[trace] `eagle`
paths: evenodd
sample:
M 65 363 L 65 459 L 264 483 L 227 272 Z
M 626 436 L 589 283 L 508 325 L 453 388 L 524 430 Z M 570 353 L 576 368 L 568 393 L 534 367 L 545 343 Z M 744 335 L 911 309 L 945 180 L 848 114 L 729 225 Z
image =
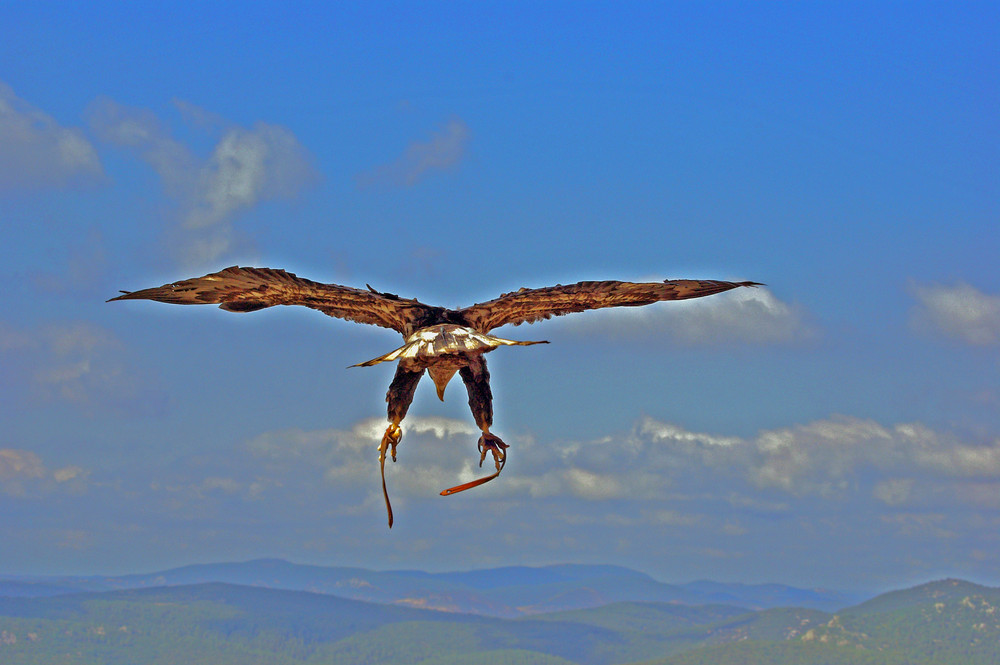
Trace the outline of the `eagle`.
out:
M 376 290 L 366 284 L 367 289 L 315 282 L 280 269 L 233 266 L 204 276 L 137 291 L 126 291 L 107 302 L 143 299 L 175 304 L 216 304 L 228 312 L 250 312 L 278 305 L 303 305 L 337 318 L 393 329 L 403 336 L 404 344 L 391 352 L 351 367 L 365 367 L 398 359 L 395 375 L 386 394 L 388 425 L 377 450 L 389 527 L 393 526 L 393 513 L 385 482 L 385 463 L 387 452 L 394 462 L 402 434 L 401 426 L 421 377 L 428 372 L 442 401 L 448 383 L 458 372 L 467 390 L 469 407 L 482 434 L 478 441 L 481 465 L 489 453 L 496 469 L 493 474 L 441 491 L 446 496 L 475 487 L 498 477 L 506 461 L 508 444 L 490 430 L 493 423 L 492 395 L 485 354 L 501 346 L 520 346 L 549 343 L 545 341 L 514 341 L 489 334 L 492 330 L 508 324 L 519 325 L 586 310 L 623 306 L 641 306 L 660 301 L 700 298 L 737 288 L 760 286 L 759 282 L 735 282 L 712 280 L 665 280 L 661 282 L 589 281 L 532 289 L 522 288 L 489 301 L 458 309 L 439 307 Z

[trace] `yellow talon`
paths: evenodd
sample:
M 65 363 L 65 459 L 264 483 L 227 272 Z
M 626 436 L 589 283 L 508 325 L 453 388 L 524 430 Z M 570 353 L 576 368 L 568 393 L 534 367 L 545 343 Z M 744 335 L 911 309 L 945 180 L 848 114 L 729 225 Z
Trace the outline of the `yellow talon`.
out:
M 383 494 L 387 510 L 389 529 L 393 524 L 393 514 L 387 491 L 385 480 L 384 469 L 386 455 L 385 454 L 388 449 L 394 463 L 396 460 L 396 449 L 401 439 L 402 431 L 398 424 L 394 423 L 390 423 L 378 447 Z

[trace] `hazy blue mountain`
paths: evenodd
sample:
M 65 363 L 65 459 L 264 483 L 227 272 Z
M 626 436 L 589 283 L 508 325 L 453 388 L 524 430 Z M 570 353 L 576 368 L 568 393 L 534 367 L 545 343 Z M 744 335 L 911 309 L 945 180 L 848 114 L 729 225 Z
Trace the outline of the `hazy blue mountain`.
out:
M 806 607 L 830 611 L 856 603 L 861 599 L 857 594 L 825 589 L 802 589 L 780 584 L 755 584 L 723 583 L 708 581 L 698 581 L 682 585 L 685 589 L 699 593 L 708 602 L 712 602 L 757 608 L 782 607 Z
M 444 611 L 510 617 L 603 606 L 615 602 L 655 602 L 693 605 L 732 604 L 754 609 L 792 605 L 832 610 L 861 600 L 839 592 L 806 590 L 777 585 L 748 585 L 701 582 L 680 585 L 661 583 L 643 573 L 617 566 L 568 564 L 537 567 L 519 566 L 460 572 L 432 573 L 420 571 L 373 571 L 360 568 L 303 565 L 275 559 L 263 559 L 245 562 L 191 565 L 150 574 L 36 579 L 36 583 L 84 591 L 158 587 L 216 582 L 290 590 L 303 590 L 380 603 L 394 603 Z
M 37 597 L 61 595 L 78 591 L 72 587 L 38 582 L 12 580 L 0 580 L 0 597 Z

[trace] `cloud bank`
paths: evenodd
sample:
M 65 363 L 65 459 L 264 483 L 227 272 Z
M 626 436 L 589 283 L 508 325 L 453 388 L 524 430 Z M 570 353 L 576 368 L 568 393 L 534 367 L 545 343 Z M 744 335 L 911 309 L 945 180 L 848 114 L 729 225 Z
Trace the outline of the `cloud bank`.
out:
M 0 174 L 0 191 L 58 187 L 95 181 L 103 177 L 103 170 L 95 149 L 79 129 L 60 126 L 53 118 L 16 95 L 10 86 L 0 80 Z
M 386 476 L 397 519 L 391 534 L 385 528 L 376 446 L 386 423 L 382 418 L 363 419 L 346 428 L 275 430 L 229 444 L 218 442 L 192 456 L 165 458 L 126 470 L 48 469 L 34 454 L 15 448 L 0 468 L 0 490 L 10 496 L 13 514 L 31 514 L 32 502 L 18 500 L 84 477 L 88 499 L 85 509 L 67 505 L 75 530 L 86 536 L 76 547 L 119 547 L 122 541 L 183 557 L 184 552 L 220 548 L 229 558 L 264 554 L 299 558 L 313 552 L 324 561 L 395 567 L 412 566 L 415 551 L 444 568 L 503 564 L 513 550 L 522 562 L 618 560 L 674 577 L 680 569 L 723 577 L 736 558 L 778 580 L 866 577 L 939 570 L 942 564 L 986 575 L 1000 575 L 994 556 L 1000 516 L 1000 440 L 970 440 L 917 423 L 884 424 L 865 419 L 837 416 L 744 436 L 695 431 L 651 418 L 639 419 L 630 430 L 591 440 L 538 441 L 530 435 L 506 436 L 511 455 L 501 479 L 454 497 L 438 497 L 439 490 L 490 472 L 478 467 L 477 430 L 462 418 L 407 418 L 397 464 L 387 463 Z M 51 544 L 52 534 L 25 531 L 24 537 Z M 339 557 L 363 551 L 364 562 Z M 845 573 L 843 560 L 859 561 Z M 111 511 L 114 523 L 98 517 Z
M 736 492 L 755 505 L 770 503 L 786 511 L 787 501 L 810 497 L 827 501 L 855 496 L 893 506 L 931 502 L 978 502 L 968 487 L 991 485 L 1000 490 L 1000 440 L 972 441 L 913 422 L 885 426 L 872 420 L 838 416 L 798 425 L 762 431 L 749 438 L 694 431 L 645 417 L 628 432 L 589 441 L 536 442 L 532 437 L 507 437 L 513 448 L 508 473 L 482 494 L 514 501 L 524 497 L 668 502 L 678 494 L 713 494 L 729 502 Z M 284 487 L 293 481 L 300 490 L 312 481 L 314 491 L 360 490 L 371 500 L 380 499 L 375 451 L 386 424 L 381 418 L 362 420 L 348 430 L 283 430 L 264 433 L 244 443 L 248 466 L 258 466 L 252 478 L 232 481 L 241 488 L 268 477 L 268 487 Z M 390 471 L 394 494 L 412 499 L 434 495 L 445 486 L 486 474 L 479 467 L 475 444 L 479 431 L 469 422 L 444 418 L 407 418 L 399 451 L 400 464 Z

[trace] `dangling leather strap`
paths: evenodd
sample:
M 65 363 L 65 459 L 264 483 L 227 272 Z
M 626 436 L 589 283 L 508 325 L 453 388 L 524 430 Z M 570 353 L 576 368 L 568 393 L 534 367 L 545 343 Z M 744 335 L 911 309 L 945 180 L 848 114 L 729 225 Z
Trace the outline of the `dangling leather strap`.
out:
M 441 491 L 439 495 L 447 496 L 480 486 L 494 479 L 499 476 L 506 462 L 506 453 L 500 463 L 500 467 L 496 472 L 486 477 L 481 478 L 459 485 Z

